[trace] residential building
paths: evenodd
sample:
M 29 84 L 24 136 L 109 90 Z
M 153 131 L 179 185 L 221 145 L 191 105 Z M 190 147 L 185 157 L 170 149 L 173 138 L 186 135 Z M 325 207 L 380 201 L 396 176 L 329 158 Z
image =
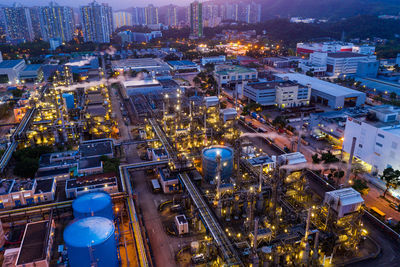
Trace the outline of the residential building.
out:
M 123 26 L 133 26 L 133 17 L 131 13 L 124 11 L 113 12 L 113 22 L 114 30 Z
M 113 27 L 112 8 L 106 4 L 99 4 L 95 1 L 85 6 L 80 7 L 81 22 L 83 33 L 84 41 L 86 42 L 105 43 L 109 43 L 112 32 Z
M 132 19 L 133 25 L 145 25 L 146 23 L 146 9 L 142 7 L 134 7 L 132 13 Z
M 190 29 L 191 29 L 190 33 L 192 38 L 202 38 L 203 36 L 203 26 L 202 3 L 196 1 L 190 4 Z
M 74 13 L 72 8 L 64 6 L 60 6 L 54 2 L 50 2 L 49 6 L 39 7 L 39 12 L 41 35 L 44 41 L 48 41 L 53 38 L 60 38 L 63 42 L 67 42 L 73 39 L 74 29 Z
M 364 105 L 366 98 L 366 94 L 362 92 L 358 91 L 345 87 L 332 83 L 321 80 L 320 79 L 301 74 L 295 73 L 287 73 L 283 74 L 277 74 L 276 76 L 282 79 L 286 79 L 290 81 L 294 81 L 303 86 L 307 87 L 311 86 L 311 102 L 313 102 L 328 106 L 334 109 L 341 109 L 345 107 L 361 106 Z
M 167 8 L 166 17 L 166 25 L 171 26 L 169 27 L 174 27 L 178 26 L 177 11 L 177 7 L 173 5 L 169 5 Z
M 3 12 L 3 18 L 5 22 L 6 32 L 6 41 L 15 44 L 28 41 L 34 41 L 35 37 L 32 24 L 30 9 L 19 4 L 15 4 L 11 7 L 3 7 L 1 11 Z
M 261 5 L 253 2 L 249 3 L 243 3 L 239 5 L 239 15 L 238 20 L 241 21 L 252 24 L 259 23 L 261 20 Z
M 348 117 L 346 123 L 344 136 L 343 149 L 346 153 L 350 153 L 354 137 L 356 140 L 354 154 L 354 156 L 367 164 L 372 173 L 382 173 L 385 168 L 391 167 L 400 171 L 400 155 L 399 151 L 400 143 L 400 132 L 399 109 L 391 106 L 380 106 L 370 109 L 370 111 L 374 117 L 373 121 L 366 118 L 360 118 Z
M 152 25 L 159 24 L 159 19 L 158 8 L 151 4 L 145 8 L 145 24 L 148 25 Z

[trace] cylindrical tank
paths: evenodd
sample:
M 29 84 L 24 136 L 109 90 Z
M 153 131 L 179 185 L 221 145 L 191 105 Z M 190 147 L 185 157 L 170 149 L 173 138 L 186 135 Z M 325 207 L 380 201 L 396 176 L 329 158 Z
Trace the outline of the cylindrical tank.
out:
M 213 147 L 204 148 L 202 152 L 202 169 L 205 181 L 214 181 L 217 174 L 217 155 L 221 155 L 221 181 L 228 182 L 232 174 L 233 170 L 233 164 L 234 154 L 232 149 L 228 147 L 224 146 L 211 146 Z
M 90 193 L 79 196 L 76 200 L 73 201 L 72 205 L 74 217 L 77 219 L 93 216 L 98 216 L 107 218 L 113 221 L 113 217 L 112 200 L 110 195 L 104 192 L 93 192 L 95 193 Z
M 92 266 L 107 267 L 115 267 L 118 265 L 115 235 L 115 228 L 112 220 L 102 217 L 98 217 L 89 217 L 78 220 L 67 226 L 63 234 L 65 243 L 67 248 L 69 263 L 71 267 L 88 267 Z

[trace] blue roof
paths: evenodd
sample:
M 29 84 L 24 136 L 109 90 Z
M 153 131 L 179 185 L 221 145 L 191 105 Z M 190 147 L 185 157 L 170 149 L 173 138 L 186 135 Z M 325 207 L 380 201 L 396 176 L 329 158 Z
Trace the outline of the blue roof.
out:
M 187 60 L 182 60 L 180 61 L 168 61 L 167 63 L 171 65 L 178 66 L 188 66 L 186 65 L 196 66 L 196 64 L 191 61 Z
M 229 148 L 225 147 L 212 147 L 207 149 L 206 149 L 203 154 L 207 157 L 210 158 L 215 159 L 218 153 L 220 155 L 222 160 L 232 157 L 232 152 Z
M 395 92 L 396 94 L 400 94 L 400 85 L 392 82 L 383 80 L 368 78 L 357 78 L 354 80 L 361 82 L 361 85 L 364 85 L 372 89 L 376 89 L 377 91 L 384 92 Z
M 77 247 L 88 247 L 97 245 L 102 243 L 107 240 L 113 235 L 115 230 L 114 225 L 112 221 L 106 218 L 102 217 L 86 217 L 88 218 L 81 219 L 69 225 L 65 230 L 63 234 L 64 240 L 68 246 Z
M 107 193 L 101 192 L 93 192 L 95 193 L 90 193 L 82 195 L 73 201 L 72 206 L 74 211 L 76 211 L 82 213 L 87 213 L 100 211 L 111 204 L 111 197 Z
M 25 60 L 22 59 L 18 60 L 5 60 L 1 62 L 0 63 L 0 68 L 12 68 L 24 61 Z
M 30 65 L 26 65 L 26 67 L 22 70 L 25 71 L 36 71 L 41 68 L 41 64 L 28 64 Z

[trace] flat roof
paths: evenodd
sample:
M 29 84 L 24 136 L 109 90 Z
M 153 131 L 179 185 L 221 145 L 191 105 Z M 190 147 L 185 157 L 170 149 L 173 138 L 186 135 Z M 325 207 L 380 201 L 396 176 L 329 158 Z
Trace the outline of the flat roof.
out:
M 149 58 L 138 58 L 136 59 L 125 59 L 116 61 L 112 61 L 112 66 L 115 68 L 122 67 L 139 68 L 143 69 L 148 68 L 163 67 L 167 67 L 169 68 L 168 64 L 167 64 L 159 59 Z
M 217 74 L 222 75 L 227 75 L 230 73 L 237 73 L 241 74 L 241 73 L 258 72 L 254 69 L 253 69 L 241 66 L 235 65 L 231 65 L 233 66 L 226 66 L 226 68 L 221 68 L 220 70 L 216 71 Z
M 93 116 L 105 116 L 107 112 L 106 111 L 105 107 L 100 104 L 95 104 L 93 105 L 87 106 L 87 113 L 88 113 Z
M 365 86 L 376 90 L 382 92 L 394 92 L 398 94 L 400 94 L 400 84 L 397 84 L 390 81 L 376 79 L 370 78 L 362 78 L 356 77 L 355 80 L 361 82 L 361 85 L 365 85 Z
M 110 185 L 117 185 L 117 181 L 116 177 L 110 177 L 106 178 L 102 178 L 91 180 L 87 180 L 81 181 L 78 179 L 71 179 L 67 180 L 66 184 L 66 188 L 69 189 L 87 187 L 94 186 L 99 188 L 103 188 L 105 184 Z
M 290 80 L 286 81 L 282 80 L 280 81 L 274 81 L 262 82 L 248 83 L 248 86 L 252 87 L 254 89 L 258 90 L 275 89 L 276 86 L 283 87 L 285 87 L 294 86 L 298 84 Z
M 274 161 L 268 156 L 263 156 L 259 157 L 253 158 L 248 159 L 248 162 L 253 166 L 258 166 L 266 164 L 273 163 Z
M 187 60 L 181 60 L 179 61 L 167 61 L 168 64 L 175 66 L 191 66 L 195 67 L 198 65 L 196 64 L 191 61 Z
M 79 146 L 79 150 L 81 154 L 82 157 L 86 157 L 99 156 L 113 153 L 113 145 L 111 140 L 100 140 L 96 141 L 82 142 Z
M 78 168 L 81 169 L 86 169 L 100 167 L 102 163 L 101 162 L 100 157 L 92 157 L 88 158 L 81 158 L 78 163 Z
M 277 77 L 283 78 L 287 77 L 289 80 L 294 81 L 304 86 L 311 85 L 312 89 L 336 97 L 345 96 L 357 94 L 358 95 L 365 95 L 365 93 L 361 92 L 342 86 L 332 83 L 321 80 L 320 79 L 301 74 L 295 73 L 285 73 L 283 74 L 276 74 Z
M 51 178 L 47 179 L 37 179 L 36 182 L 37 184 L 35 190 L 35 194 L 43 193 L 51 191 L 54 183 L 54 178 Z
M 160 82 L 158 80 L 154 79 L 146 79 L 144 80 L 132 80 L 123 82 L 124 87 L 128 88 L 129 87 L 140 87 L 151 86 L 155 86 L 160 85 Z
M 41 68 L 41 64 L 28 64 L 30 65 L 26 65 L 26 67 L 22 70 L 25 71 L 37 71 Z
M 13 68 L 22 62 L 24 62 L 24 60 L 20 59 L 22 60 L 5 60 L 1 62 L 0 63 L 0 68 L 9 69 L 9 68 Z
M 24 237 L 21 246 L 17 261 L 17 265 L 22 265 L 42 260 L 46 258 L 46 253 L 48 240 L 49 236 L 47 234 L 48 229 L 50 226 L 48 221 L 40 221 L 42 222 L 29 223 L 26 227 Z
M 35 181 L 36 180 L 15 180 L 15 181 L 12 188 L 11 193 L 16 192 L 28 190 L 34 189 L 33 188 Z
M 187 221 L 185 215 L 179 215 L 175 217 L 177 218 L 175 219 L 177 219 L 179 224 L 183 224 L 187 223 Z
M 362 54 L 351 52 L 337 52 L 333 53 L 328 53 L 328 57 L 337 58 L 344 58 L 361 57 L 367 57 L 367 56 Z

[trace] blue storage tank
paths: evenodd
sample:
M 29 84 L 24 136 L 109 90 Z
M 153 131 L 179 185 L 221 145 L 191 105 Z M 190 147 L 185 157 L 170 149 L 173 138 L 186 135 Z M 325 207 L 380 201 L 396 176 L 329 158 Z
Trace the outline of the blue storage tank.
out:
M 72 205 L 74 217 L 77 219 L 93 216 L 98 216 L 107 218 L 113 221 L 113 217 L 112 200 L 110 195 L 104 192 L 95 192 L 93 193 L 88 193 L 80 196 L 73 201 Z
M 88 267 L 92 266 L 105 267 L 114 267 L 118 266 L 117 251 L 115 236 L 115 228 L 112 220 L 102 217 L 89 217 L 78 220 L 66 227 L 63 234 L 64 240 L 67 248 L 69 264 L 72 267 Z
M 221 155 L 221 181 L 228 183 L 233 171 L 233 166 L 234 154 L 232 149 L 228 147 L 224 146 L 213 146 L 208 148 L 204 148 L 202 152 L 202 169 L 203 175 L 205 180 L 209 182 L 214 181 L 217 174 L 217 163 L 216 159 L 217 155 Z

